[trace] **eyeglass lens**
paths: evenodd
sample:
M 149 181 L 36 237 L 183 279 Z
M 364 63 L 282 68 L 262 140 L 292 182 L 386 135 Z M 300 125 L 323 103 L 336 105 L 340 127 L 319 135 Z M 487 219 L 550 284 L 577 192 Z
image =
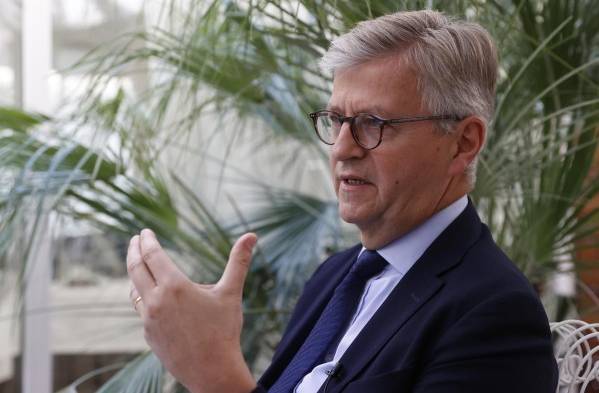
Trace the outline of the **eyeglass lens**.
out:
M 371 148 L 377 145 L 379 141 L 381 129 L 381 125 L 379 120 L 373 117 L 366 115 L 358 115 L 354 120 L 352 133 L 357 142 L 365 148 Z M 321 138 L 325 143 L 334 144 L 341 130 L 342 123 L 338 115 L 331 113 L 322 113 L 317 118 L 316 124 L 317 130 Z

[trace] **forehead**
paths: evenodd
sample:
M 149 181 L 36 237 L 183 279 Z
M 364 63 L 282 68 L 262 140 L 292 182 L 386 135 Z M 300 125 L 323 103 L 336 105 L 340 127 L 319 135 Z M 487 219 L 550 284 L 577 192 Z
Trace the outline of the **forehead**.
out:
M 418 80 L 415 72 L 397 56 L 390 56 L 353 66 L 336 72 L 333 83 L 333 89 L 328 107 L 346 114 L 364 112 L 396 115 L 409 113 L 420 110 L 420 95 L 418 91 Z

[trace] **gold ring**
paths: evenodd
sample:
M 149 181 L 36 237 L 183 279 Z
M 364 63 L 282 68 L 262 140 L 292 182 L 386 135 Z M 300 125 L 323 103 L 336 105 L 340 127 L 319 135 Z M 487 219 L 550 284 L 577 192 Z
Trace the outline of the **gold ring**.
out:
M 136 307 L 139 302 L 142 301 L 142 297 L 140 296 L 139 296 L 134 300 L 133 305 L 133 306 L 136 311 Z

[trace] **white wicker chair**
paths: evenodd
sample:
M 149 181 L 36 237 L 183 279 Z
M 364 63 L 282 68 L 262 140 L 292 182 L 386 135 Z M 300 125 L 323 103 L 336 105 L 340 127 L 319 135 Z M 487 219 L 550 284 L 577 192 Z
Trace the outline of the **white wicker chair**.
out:
M 554 352 L 559 368 L 559 381 L 556 393 L 586 393 L 599 392 L 599 323 L 590 324 L 579 320 L 567 320 L 561 322 L 551 323 L 551 330 L 554 342 Z

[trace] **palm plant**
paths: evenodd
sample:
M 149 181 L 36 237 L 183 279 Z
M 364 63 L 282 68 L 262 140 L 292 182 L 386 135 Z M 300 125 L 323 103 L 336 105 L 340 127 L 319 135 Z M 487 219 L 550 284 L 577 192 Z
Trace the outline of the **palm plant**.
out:
M 304 114 L 322 106 L 328 98 L 332 77 L 321 72 L 316 64 L 331 39 L 360 21 L 398 10 L 425 8 L 431 1 L 265 0 L 246 2 L 215 0 L 208 4 L 198 0 L 181 4 L 173 0 L 164 9 L 157 26 L 97 49 L 76 65 L 96 76 L 87 94 L 78 103 L 79 110 L 69 118 L 52 120 L 8 110 L 0 113 L 0 141 L 0 167 L 7 169 L 8 184 L 0 198 L 0 253 L 6 252 L 16 237 L 19 220 L 31 219 L 31 206 L 49 206 L 56 211 L 126 237 L 144 227 L 154 227 L 160 240 L 203 281 L 213 281 L 220 275 L 233 238 L 245 230 L 255 230 L 262 240 L 246 286 L 244 346 L 245 357 L 257 368 L 259 358 L 268 357 L 302 285 L 322 257 L 355 241 L 355 236 L 336 219 L 336 205 L 329 189 L 318 185 L 327 183 L 326 156 Z M 586 207 L 597 194 L 599 182 L 589 175 L 597 142 L 598 108 L 598 11 L 591 0 L 507 0 L 488 2 L 465 0 L 432 4 L 438 9 L 478 21 L 496 36 L 502 59 L 496 111 L 479 167 L 477 188 L 471 195 L 498 242 L 534 283 L 542 283 L 567 260 L 578 270 L 584 265 L 574 258 L 590 236 L 598 230 L 597 211 Z M 163 369 L 149 353 L 120 371 L 101 391 L 161 391 Z M 159 76 L 145 95 L 133 96 L 120 89 L 114 97 L 106 97 L 106 89 L 128 65 L 146 61 Z M 186 179 L 172 162 L 173 154 L 193 157 L 218 168 L 216 181 Z M 237 159 L 242 145 L 272 163 L 271 180 L 252 176 L 245 161 Z M 215 214 L 220 204 L 209 204 L 207 196 L 215 193 L 206 184 L 222 189 L 218 201 L 228 200 L 229 215 Z M 83 139 L 66 129 L 94 129 L 92 141 L 74 142 Z M 40 120 L 54 133 L 37 130 Z M 115 147 L 103 142 L 111 138 L 119 140 Z M 198 149 L 189 149 L 194 137 Z
M 597 36 L 599 31 L 591 19 L 597 16 L 590 3 L 582 1 L 537 2 L 523 1 L 512 4 L 496 5 L 496 13 L 511 16 L 494 25 L 503 41 L 505 77 L 498 87 L 498 101 L 491 136 L 482 160 L 480 181 L 474 194 L 498 241 L 533 282 L 541 283 L 549 272 L 557 270 L 564 261 L 579 263 L 567 265 L 581 268 L 591 261 L 575 261 L 578 252 L 586 247 L 596 247 L 592 242 L 588 245 L 589 236 L 597 231 L 597 209 L 588 209 L 590 200 L 596 197 L 599 184 L 589 171 L 593 163 L 597 142 L 598 79 Z M 520 27 L 515 41 L 507 31 L 516 25 Z M 564 314 L 552 316 L 559 319 Z

